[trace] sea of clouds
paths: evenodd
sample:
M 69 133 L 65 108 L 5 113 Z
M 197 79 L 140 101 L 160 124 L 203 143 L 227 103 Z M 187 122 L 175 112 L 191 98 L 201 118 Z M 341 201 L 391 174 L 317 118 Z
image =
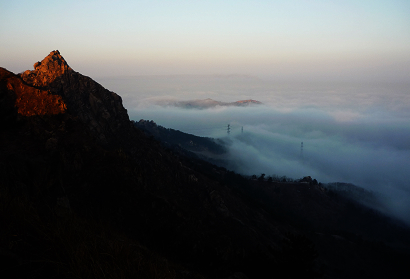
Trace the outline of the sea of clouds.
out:
M 389 212 L 410 224 L 410 151 L 410 99 L 409 84 L 386 83 L 346 83 L 326 82 L 314 83 L 280 82 L 245 76 L 148 76 L 146 77 L 112 78 L 100 79 L 103 85 L 123 97 L 123 102 L 132 120 L 153 120 L 160 125 L 196 135 L 223 139 L 229 147 L 228 161 L 233 162 L 229 167 L 235 171 L 247 175 L 264 173 L 270 175 L 286 176 L 294 179 L 310 176 L 323 183 L 334 182 L 348 182 L 379 193 L 386 197 L 385 206 Z M 169 106 L 174 101 L 201 99 L 207 98 L 227 102 L 249 99 L 259 100 L 264 104 L 245 107 L 225 107 L 221 106 L 205 109 L 186 109 Z M 226 133 L 228 123 L 230 127 L 230 134 Z

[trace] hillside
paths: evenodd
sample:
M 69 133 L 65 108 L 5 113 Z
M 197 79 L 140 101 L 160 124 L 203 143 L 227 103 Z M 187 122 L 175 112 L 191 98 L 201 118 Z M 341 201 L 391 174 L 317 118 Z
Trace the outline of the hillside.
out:
M 182 153 L 186 156 L 191 157 L 197 157 L 220 166 L 225 166 L 227 165 L 225 157 L 227 150 L 226 143 L 221 140 L 205 137 L 201 137 L 175 130 L 166 128 L 156 124 L 154 121 L 141 120 L 137 122 L 133 122 L 135 126 L 146 133 L 147 136 L 152 137 L 159 141 L 164 148 L 178 153 Z
M 5 274 L 13 274 L 11 278 L 287 278 L 371 278 L 402 277 L 408 270 L 410 236 L 408 228 L 344 197 L 337 196 L 317 185 L 298 183 L 275 183 L 259 180 L 252 180 L 175 149 L 167 149 L 139 129 L 130 121 L 119 95 L 106 89 L 91 79 L 73 70 L 58 51 L 53 51 L 31 70 L 18 75 L 0 68 L 0 252 L 0 270 Z M 213 152 L 224 152 L 215 145 Z M 180 139 L 185 136 L 173 131 Z

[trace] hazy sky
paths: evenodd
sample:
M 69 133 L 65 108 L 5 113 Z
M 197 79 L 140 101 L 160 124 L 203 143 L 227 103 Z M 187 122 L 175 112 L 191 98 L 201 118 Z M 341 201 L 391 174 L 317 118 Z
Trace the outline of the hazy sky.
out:
M 378 80 L 383 79 L 396 81 L 410 79 L 410 0 L 312 1 L 303 0 L 269 1 L 195 1 L 191 0 L 161 1 L 106 1 L 102 0 L 62 1 L 0 0 L 0 65 L 18 73 L 32 67 L 33 63 L 45 57 L 50 51 L 58 49 L 74 70 L 93 77 L 132 75 L 191 74 L 242 74 L 273 77 L 279 79 L 326 79 L 333 80 L 356 79 Z

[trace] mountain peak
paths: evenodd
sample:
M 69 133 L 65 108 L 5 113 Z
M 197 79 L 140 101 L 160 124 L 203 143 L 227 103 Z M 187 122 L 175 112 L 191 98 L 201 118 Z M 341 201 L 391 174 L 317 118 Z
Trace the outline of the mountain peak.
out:
M 40 62 L 40 61 L 35 63 L 34 65 L 34 69 L 42 71 L 47 70 L 51 70 L 54 68 L 60 69 L 64 71 L 67 70 L 71 69 L 67 63 L 58 50 L 54 50 Z
M 121 143 L 133 142 L 128 139 L 134 136 L 134 128 L 129 120 L 127 112 L 123 106 L 121 97 L 105 88 L 89 77 L 73 70 L 67 63 L 58 50 L 54 50 L 41 61 L 34 64 L 34 70 L 27 70 L 17 76 L 10 72 L 0 69 L 0 102 L 3 89 L 9 96 L 7 106 L 14 104 L 17 109 L 18 114 L 25 116 L 64 114 L 68 117 L 74 117 L 82 122 L 99 142 L 105 145 L 115 146 Z M 14 117 L 14 112 L 11 108 L 10 117 Z
M 36 62 L 32 71 L 28 70 L 21 74 L 21 78 L 26 82 L 34 85 L 35 86 L 43 87 L 53 81 L 58 77 L 62 75 L 66 72 L 72 70 L 72 69 L 67 63 L 58 50 L 54 50 L 40 62 L 40 61 Z

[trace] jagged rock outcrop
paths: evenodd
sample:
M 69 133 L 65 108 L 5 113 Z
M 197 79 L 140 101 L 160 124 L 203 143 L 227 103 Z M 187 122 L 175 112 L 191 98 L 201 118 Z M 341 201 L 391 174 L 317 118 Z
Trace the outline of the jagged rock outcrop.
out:
M 27 70 L 21 74 L 21 78 L 27 83 L 33 86 L 40 87 L 45 87 L 52 83 L 55 80 L 60 77 L 67 72 L 72 70 L 64 59 L 60 54 L 58 50 L 53 51 L 51 53 L 41 61 L 35 63 L 33 71 Z
M 30 71 L 28 70 L 20 75 L 21 79 L 27 84 L 40 90 L 49 92 L 55 96 L 60 96 L 66 105 L 67 111 L 72 115 L 78 118 L 89 127 L 94 136 L 103 144 L 110 145 L 120 143 L 126 143 L 130 137 L 129 135 L 132 128 L 126 109 L 122 106 L 122 98 L 115 93 L 106 89 L 92 79 L 77 72 L 72 69 L 61 55 L 58 50 L 52 52 L 40 62 L 34 63 L 34 70 Z

